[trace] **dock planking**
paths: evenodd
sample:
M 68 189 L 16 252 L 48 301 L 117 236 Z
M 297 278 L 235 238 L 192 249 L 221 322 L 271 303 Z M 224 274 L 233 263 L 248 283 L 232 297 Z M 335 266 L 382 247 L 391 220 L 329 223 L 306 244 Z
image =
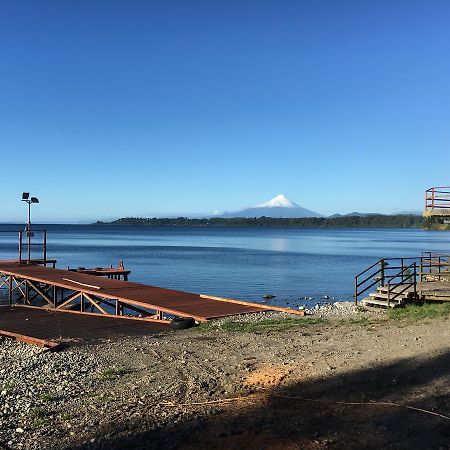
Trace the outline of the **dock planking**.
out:
M 48 310 L 41 308 L 16 305 L 12 307 L 6 306 L 0 306 L 0 336 L 13 337 L 19 336 L 20 341 L 37 345 L 47 346 L 47 342 L 52 343 L 61 343 L 79 344 L 106 339 L 117 338 L 124 336 L 140 336 L 151 335 L 168 330 L 168 324 L 151 322 L 131 321 L 126 318 L 118 318 L 114 320 L 98 315 L 89 315 L 69 314 L 56 310 Z M 40 344 L 38 340 L 43 341 L 44 345 Z
M 247 302 L 218 300 L 207 296 L 132 282 L 100 277 L 89 274 L 36 265 L 20 265 L 14 261 L 0 261 L 0 274 L 4 279 L 15 280 L 16 284 L 27 280 L 34 291 L 45 289 L 37 287 L 36 282 L 46 287 L 46 292 L 54 288 L 78 293 L 95 303 L 111 300 L 117 302 L 117 305 L 141 308 L 158 312 L 161 319 L 161 312 L 181 317 L 192 317 L 200 321 L 235 315 L 260 312 L 278 308 L 273 308 L 267 305 L 255 304 Z M 301 311 L 288 310 L 293 313 L 301 314 Z M 49 303 L 53 299 L 46 297 Z M 57 303 L 55 299 L 54 306 L 59 307 Z

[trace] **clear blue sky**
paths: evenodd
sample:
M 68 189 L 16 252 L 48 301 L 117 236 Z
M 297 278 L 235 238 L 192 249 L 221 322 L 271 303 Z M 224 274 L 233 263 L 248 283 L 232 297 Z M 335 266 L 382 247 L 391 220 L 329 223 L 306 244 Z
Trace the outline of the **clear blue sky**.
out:
M 0 86 L 1 222 L 24 218 L 26 206 L 19 201 L 21 191 L 28 190 L 42 200 L 32 213 L 36 221 L 81 220 L 120 216 L 184 213 L 207 213 L 216 210 L 231 210 L 261 202 L 281 193 L 305 207 L 326 214 L 355 211 L 388 212 L 422 209 L 423 191 L 431 185 L 450 185 L 450 3 L 446 1 L 263 1 L 132 1 L 4 1 L 0 3 Z

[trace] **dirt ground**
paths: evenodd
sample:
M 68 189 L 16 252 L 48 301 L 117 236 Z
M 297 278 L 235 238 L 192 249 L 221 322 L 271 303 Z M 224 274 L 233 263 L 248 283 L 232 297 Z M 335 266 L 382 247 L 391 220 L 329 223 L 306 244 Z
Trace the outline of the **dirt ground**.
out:
M 51 422 L 25 432 L 20 448 L 87 449 L 377 449 L 450 449 L 450 321 L 444 317 L 411 323 L 399 321 L 337 321 L 284 331 L 263 332 L 201 331 L 196 329 L 169 332 L 147 337 L 136 337 L 80 346 L 76 352 L 96 352 L 102 363 L 102 375 L 82 374 L 98 380 L 94 387 L 52 405 Z

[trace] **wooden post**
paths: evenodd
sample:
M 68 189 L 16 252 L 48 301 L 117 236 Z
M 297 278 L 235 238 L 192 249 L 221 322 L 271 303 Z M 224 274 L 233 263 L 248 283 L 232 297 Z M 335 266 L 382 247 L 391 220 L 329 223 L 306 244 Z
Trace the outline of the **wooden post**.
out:
M 414 286 L 414 298 L 417 299 L 417 264 L 415 261 L 414 266 L 414 280 L 413 278 Z
M 28 281 L 29 280 L 25 279 L 25 303 L 29 303 L 29 288 Z
M 380 276 L 380 286 L 384 287 L 385 277 L 385 263 L 384 259 L 381 259 L 380 262 L 381 269 Z
M 11 274 L 9 277 L 8 292 L 9 304 L 11 307 L 12 303 L 12 286 L 13 278 Z
M 390 305 L 390 293 L 391 287 L 390 283 L 388 283 L 387 290 L 387 305 L 388 309 Z

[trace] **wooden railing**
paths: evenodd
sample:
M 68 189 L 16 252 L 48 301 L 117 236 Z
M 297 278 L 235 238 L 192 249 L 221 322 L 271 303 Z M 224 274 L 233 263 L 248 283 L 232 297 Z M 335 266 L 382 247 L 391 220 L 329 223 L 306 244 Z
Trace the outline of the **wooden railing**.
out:
M 426 211 L 438 209 L 450 209 L 450 187 L 448 186 L 440 187 L 432 187 L 426 190 L 425 197 L 425 209 Z

